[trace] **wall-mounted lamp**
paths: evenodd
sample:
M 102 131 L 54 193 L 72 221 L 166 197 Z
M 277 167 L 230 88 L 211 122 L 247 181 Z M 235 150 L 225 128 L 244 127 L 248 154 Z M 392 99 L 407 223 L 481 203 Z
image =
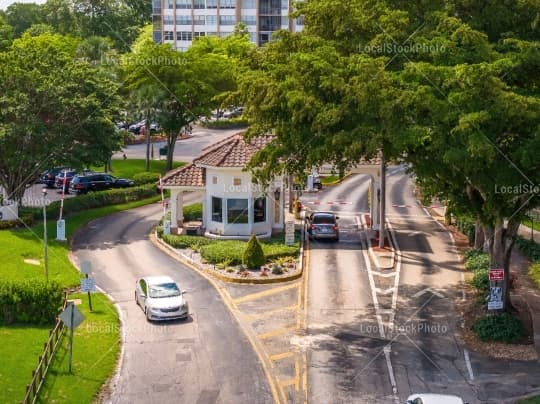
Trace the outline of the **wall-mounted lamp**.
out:
M 274 192 L 274 197 L 276 201 L 279 201 L 280 199 L 280 195 L 281 191 L 280 188 L 276 188 Z

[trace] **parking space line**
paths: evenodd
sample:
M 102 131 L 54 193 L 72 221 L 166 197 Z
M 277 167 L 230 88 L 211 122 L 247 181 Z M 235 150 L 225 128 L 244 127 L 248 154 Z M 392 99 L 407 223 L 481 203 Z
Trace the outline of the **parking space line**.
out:
M 291 325 L 291 326 L 280 328 L 266 333 L 258 334 L 257 337 L 260 340 L 268 339 L 271 338 L 285 334 L 296 329 L 296 325 Z
M 251 294 L 246 295 L 239 298 L 233 299 L 233 303 L 237 305 L 246 302 L 270 296 L 284 291 L 298 287 L 298 281 L 292 284 L 279 287 L 275 287 L 271 289 Z

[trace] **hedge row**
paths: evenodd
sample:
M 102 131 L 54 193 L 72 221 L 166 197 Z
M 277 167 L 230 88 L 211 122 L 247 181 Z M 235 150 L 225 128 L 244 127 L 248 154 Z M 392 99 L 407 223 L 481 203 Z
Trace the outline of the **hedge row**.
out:
M 461 216 L 457 216 L 456 219 L 456 226 L 459 231 L 467 236 L 469 241 L 469 245 L 474 245 L 475 235 L 475 221 L 469 217 Z
M 470 284 L 482 295 L 488 295 L 490 287 L 489 278 L 489 271 L 490 263 L 488 254 L 480 250 L 476 250 L 468 250 L 465 254 L 465 268 L 473 272 L 473 277 Z
M 205 127 L 211 129 L 239 129 L 244 128 L 248 126 L 248 122 L 246 119 L 239 117 L 240 118 L 235 118 L 215 120 L 211 120 L 203 121 L 202 124 Z
M 0 230 L 19 227 L 24 227 L 25 225 L 31 227 L 34 223 L 34 217 L 35 216 L 26 214 L 27 215 L 22 216 L 17 220 L 5 220 L 0 221 Z
M 149 172 L 141 172 L 143 173 L 138 173 L 133 176 L 133 180 L 137 186 L 138 185 L 151 184 L 151 183 L 155 184 L 159 181 L 160 175 L 159 173 Z
M 120 188 L 90 193 L 70 198 L 64 199 L 64 215 L 101 207 L 127 203 L 144 199 L 154 196 L 159 192 L 155 184 L 147 184 L 139 186 L 127 188 Z M 47 213 L 48 217 L 57 217 L 60 207 L 60 201 L 53 201 L 47 208 Z M 31 213 L 36 220 L 42 220 L 42 209 L 38 208 L 22 208 L 21 211 Z
M 520 250 L 532 260 L 535 261 L 540 261 L 540 245 L 534 241 L 529 240 L 531 239 L 526 239 L 522 237 L 517 237 L 516 244 Z
M 46 283 L 43 281 L 22 281 L 16 282 L 0 281 L 0 324 L 24 323 L 27 324 L 52 324 L 58 314 L 63 302 L 64 293 L 61 285 L 55 282 Z
M 519 318 L 512 314 L 508 313 L 502 313 L 500 314 L 492 314 L 481 317 L 475 321 L 471 328 L 474 333 L 483 341 L 494 341 L 506 343 L 518 343 L 527 335 Z
M 183 249 L 190 248 L 200 252 L 202 258 L 210 263 L 215 264 L 239 265 L 243 263 L 243 258 L 247 245 L 247 241 L 237 240 L 217 240 L 199 236 L 177 235 L 165 235 L 161 237 L 165 242 L 175 248 Z M 299 252 L 299 242 L 292 246 L 287 246 L 281 240 L 272 239 L 268 240 L 260 240 L 266 261 L 273 261 L 280 258 L 290 256 L 296 256 Z M 162 232 L 158 228 L 158 235 Z

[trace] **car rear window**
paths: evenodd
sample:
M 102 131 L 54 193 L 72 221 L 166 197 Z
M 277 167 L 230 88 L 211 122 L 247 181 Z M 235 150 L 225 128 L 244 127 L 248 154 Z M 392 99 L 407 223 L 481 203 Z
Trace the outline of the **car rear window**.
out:
M 331 215 L 314 215 L 312 220 L 314 224 L 334 224 L 335 222 L 335 217 Z

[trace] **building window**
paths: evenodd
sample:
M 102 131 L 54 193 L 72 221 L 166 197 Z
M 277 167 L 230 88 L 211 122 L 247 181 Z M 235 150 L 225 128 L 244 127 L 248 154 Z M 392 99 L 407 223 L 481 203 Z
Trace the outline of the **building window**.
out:
M 212 197 L 212 221 L 217 222 L 223 222 L 222 209 L 222 198 L 214 197 Z
M 192 23 L 191 16 L 181 15 L 177 15 L 176 20 L 176 24 L 179 25 L 191 25 Z
M 193 19 L 194 25 L 205 25 L 205 16 L 199 15 L 195 16 L 194 17 L 194 21 Z
M 190 31 L 180 31 L 176 33 L 177 35 L 177 40 L 182 41 L 191 41 L 192 39 L 192 32 Z
M 214 185 L 218 183 L 218 179 L 217 176 L 213 176 L 212 179 L 212 184 L 214 184 Z
M 176 8 L 179 9 L 191 9 L 191 0 L 176 0 Z
M 171 15 L 165 15 L 163 18 L 163 24 L 166 25 L 173 25 L 174 23 L 173 16 Z
M 220 24 L 223 25 L 235 25 L 235 16 L 229 15 L 223 15 L 221 16 L 220 17 Z
M 236 7 L 236 0 L 219 0 L 220 9 L 221 8 L 227 8 L 232 9 Z
M 242 3 L 242 9 L 256 9 L 257 7 L 257 0 L 243 0 Z
M 195 39 L 197 38 L 204 37 L 206 33 L 204 32 L 194 32 L 193 34 L 193 38 Z
M 204 9 L 205 7 L 205 0 L 194 0 L 193 7 L 195 9 Z
M 266 220 L 266 198 L 264 197 L 260 197 L 262 198 L 258 198 L 254 199 L 253 217 L 253 221 L 254 223 L 265 222 Z
M 296 20 L 296 24 L 299 25 L 304 25 L 304 16 L 299 16 Z
M 172 31 L 164 31 L 164 40 L 174 40 L 174 32 Z
M 227 199 L 227 223 L 232 224 L 243 224 L 248 223 L 248 199 Z
M 173 9 L 174 7 L 174 0 L 164 0 L 164 8 L 167 9 Z
M 233 178 L 233 185 L 236 186 L 240 186 L 242 183 L 241 178 Z
M 209 25 L 217 25 L 217 16 L 215 15 L 207 15 L 206 18 L 206 24 Z
M 249 26 L 255 26 L 256 24 L 256 18 L 258 18 L 254 15 L 246 15 L 241 17 L 241 21 L 244 23 Z
M 206 0 L 206 8 L 211 9 L 217 8 L 217 6 L 218 0 Z

